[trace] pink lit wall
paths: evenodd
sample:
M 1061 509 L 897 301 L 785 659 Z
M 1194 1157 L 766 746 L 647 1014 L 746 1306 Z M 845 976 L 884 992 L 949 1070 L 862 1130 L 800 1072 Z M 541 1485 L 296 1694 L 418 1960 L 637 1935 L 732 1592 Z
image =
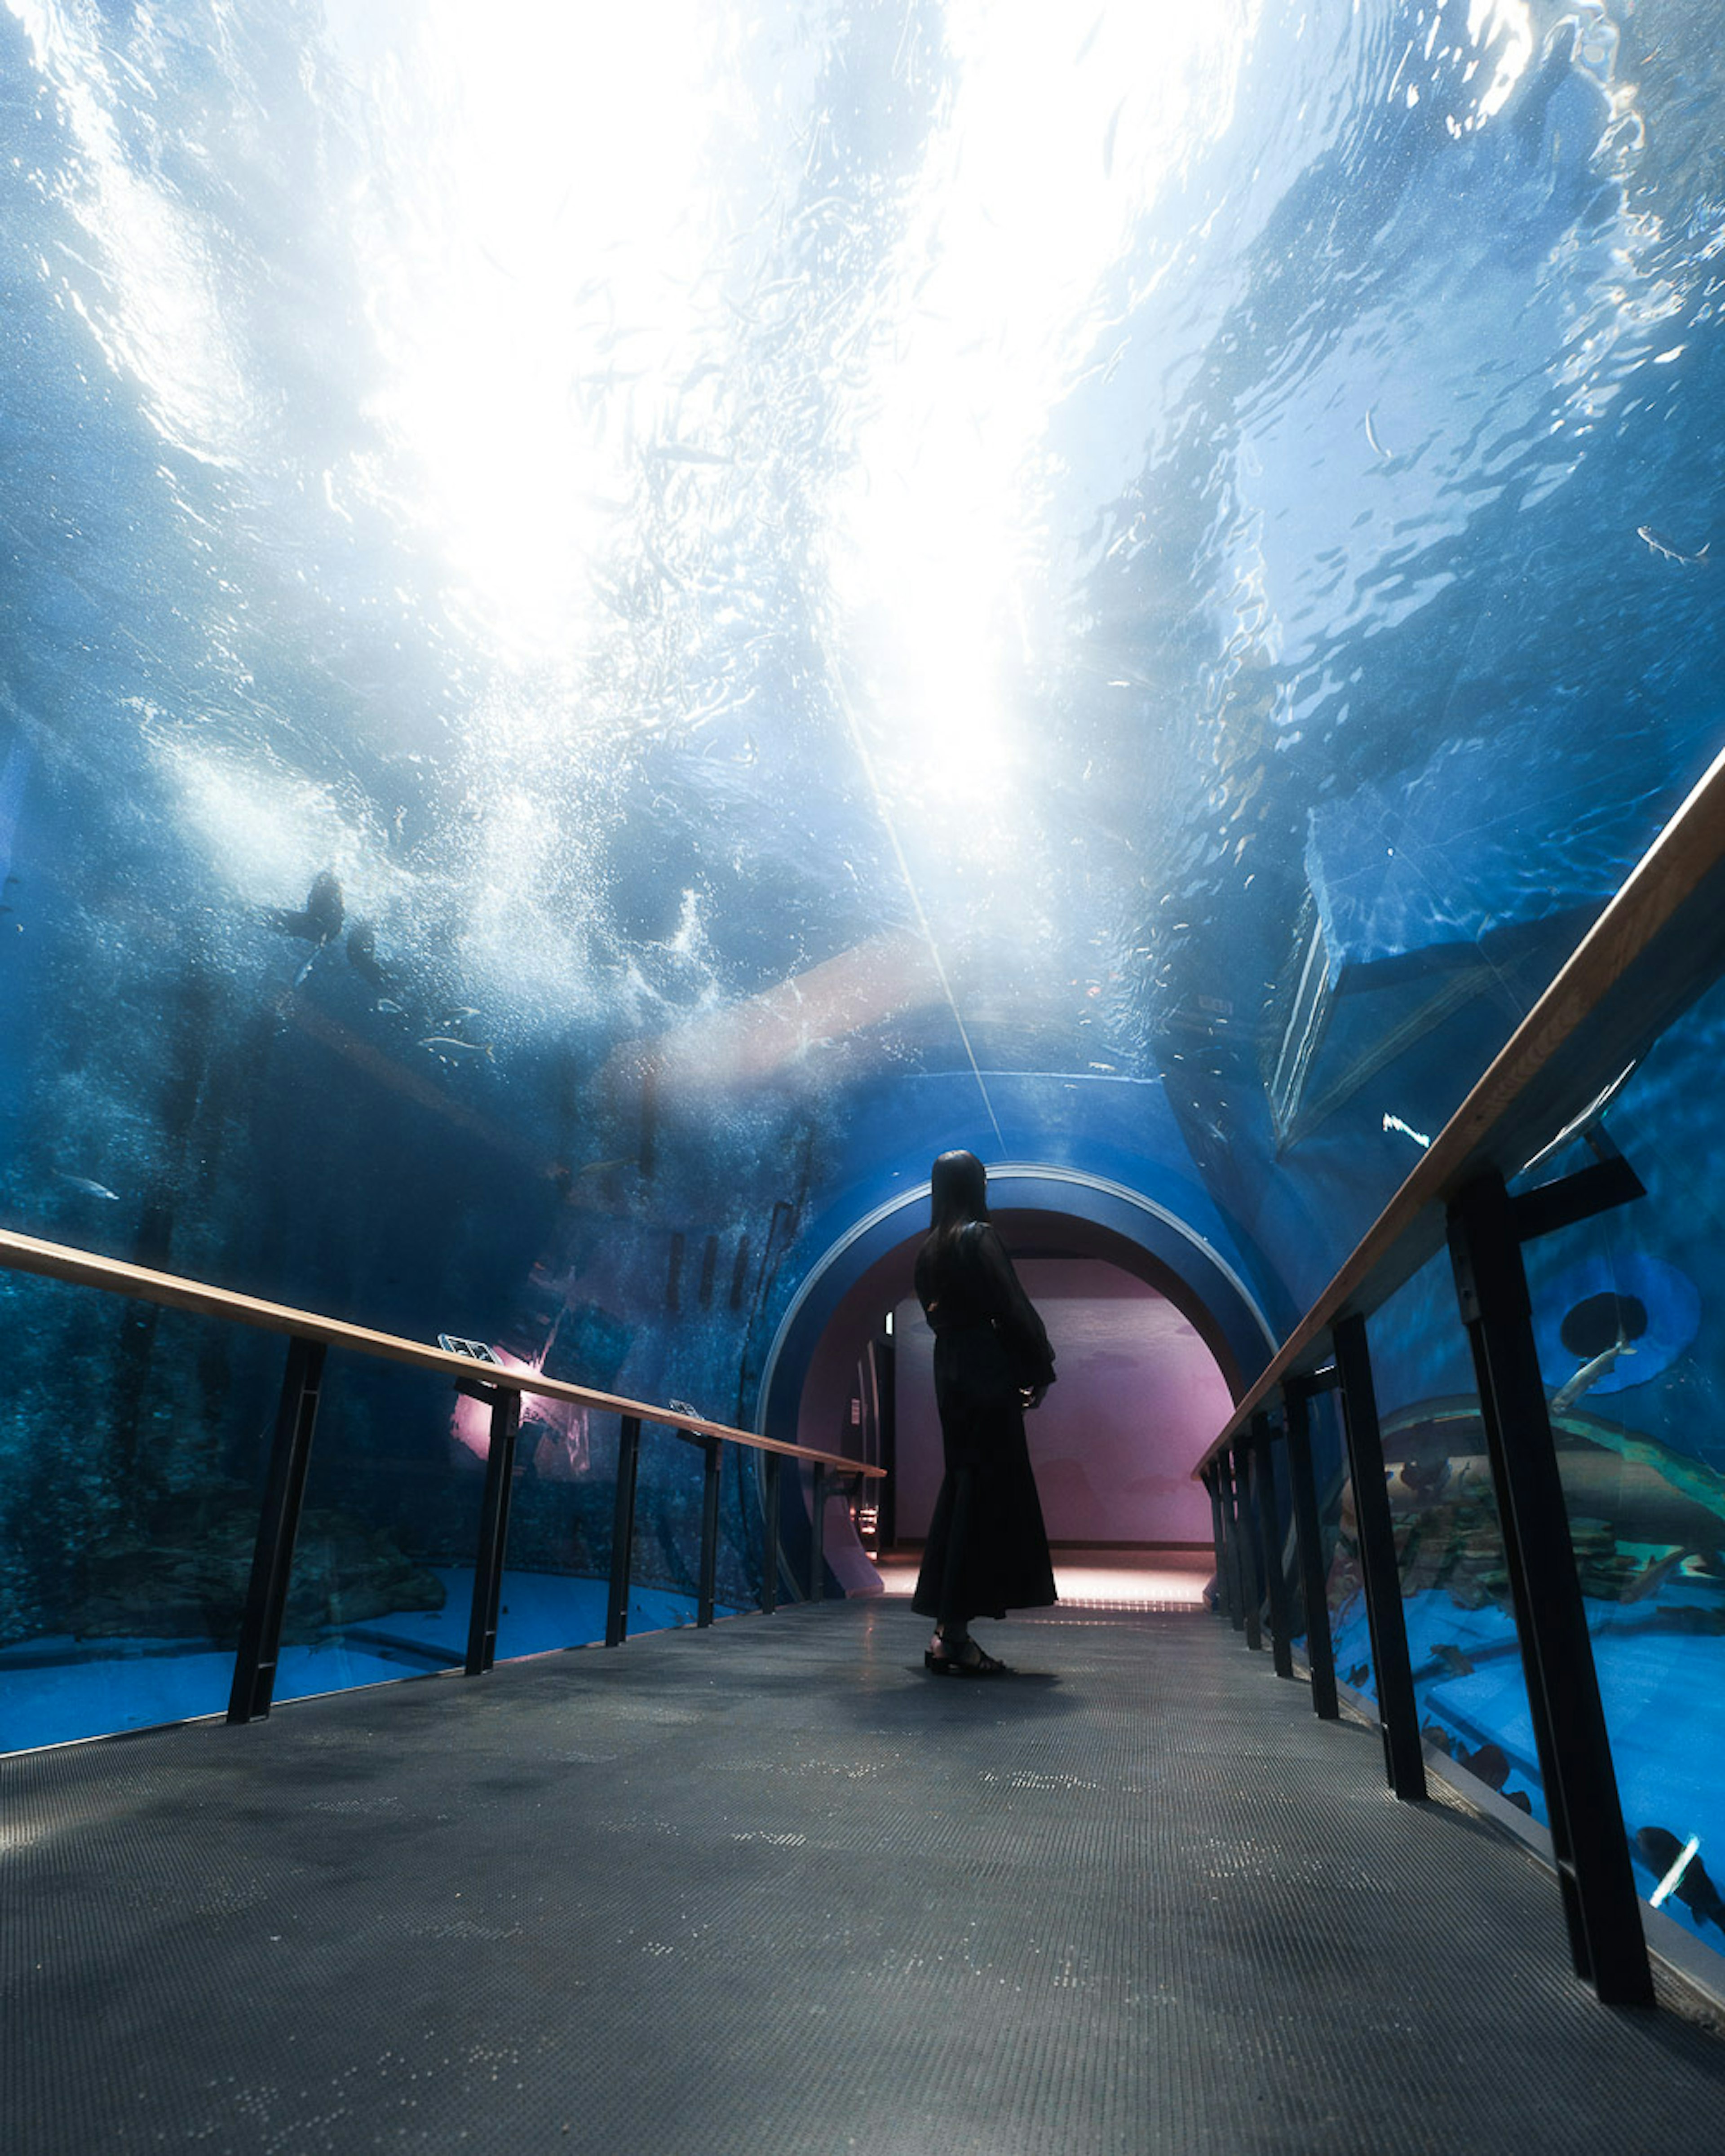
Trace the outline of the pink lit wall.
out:
M 1057 1357 L 1057 1383 L 1026 1423 L 1030 1451 L 1050 1540 L 1067 1543 L 1210 1543 L 1211 1522 L 1208 1497 L 1189 1476 L 1194 1461 L 1233 1412 L 1227 1383 L 1198 1332 L 1163 1295 L 1112 1266 L 1093 1260 L 1031 1259 L 1019 1264 L 1019 1277 L 1046 1323 Z M 914 1299 L 896 1308 L 899 1535 L 914 1541 L 924 1536 L 942 1472 L 940 1435 L 933 1396 L 932 1337 Z

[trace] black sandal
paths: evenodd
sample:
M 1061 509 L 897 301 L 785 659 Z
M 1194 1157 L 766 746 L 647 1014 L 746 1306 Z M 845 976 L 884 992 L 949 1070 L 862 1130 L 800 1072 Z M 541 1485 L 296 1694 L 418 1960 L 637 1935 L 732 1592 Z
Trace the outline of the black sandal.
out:
M 937 1651 L 932 1648 L 924 1651 L 925 1669 L 935 1674 L 967 1677 L 987 1677 L 1011 1674 L 1008 1665 L 988 1654 L 973 1638 L 968 1638 L 956 1655 Z

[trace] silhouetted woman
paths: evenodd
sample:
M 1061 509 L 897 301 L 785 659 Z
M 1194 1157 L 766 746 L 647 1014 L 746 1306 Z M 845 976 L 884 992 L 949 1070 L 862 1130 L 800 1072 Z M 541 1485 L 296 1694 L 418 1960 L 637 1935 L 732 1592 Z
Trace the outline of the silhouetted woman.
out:
M 1023 1414 L 1039 1404 L 1055 1374 L 1053 1350 L 987 1212 L 985 1168 L 973 1154 L 958 1150 L 937 1158 L 932 1171 L 932 1229 L 917 1257 L 914 1285 L 935 1337 L 934 1371 L 946 1470 L 932 1521 L 912 1607 L 938 1621 L 924 1664 L 937 1674 L 991 1676 L 1006 1670 L 969 1635 L 969 1622 L 978 1615 L 1002 1618 L 1008 1609 L 1051 1605 L 1056 1598 L 1045 1530 L 1026 1444 Z

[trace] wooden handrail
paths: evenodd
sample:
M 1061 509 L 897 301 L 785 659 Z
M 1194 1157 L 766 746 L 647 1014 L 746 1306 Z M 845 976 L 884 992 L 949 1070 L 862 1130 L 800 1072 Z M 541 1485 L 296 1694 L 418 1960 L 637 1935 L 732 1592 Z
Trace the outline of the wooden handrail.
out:
M 416 1341 L 11 1231 L 0 1230 L 0 1266 L 322 1343 L 425 1369 L 467 1383 L 552 1398 L 870 1477 L 884 1477 L 886 1469 L 678 1412 L 675 1409 L 547 1378 L 541 1373 L 484 1363 Z
M 1285 1380 L 1327 1362 L 1331 1327 L 1343 1317 L 1369 1314 L 1444 1245 L 1446 1206 L 1466 1184 L 1490 1168 L 1511 1178 L 1632 1068 L 1665 1029 L 1725 970 L 1725 752 L 1722 752 L 1671 818 L 1519 1027 L 1235 1409 L 1193 1471 L 1195 1478 L 1275 1397 Z

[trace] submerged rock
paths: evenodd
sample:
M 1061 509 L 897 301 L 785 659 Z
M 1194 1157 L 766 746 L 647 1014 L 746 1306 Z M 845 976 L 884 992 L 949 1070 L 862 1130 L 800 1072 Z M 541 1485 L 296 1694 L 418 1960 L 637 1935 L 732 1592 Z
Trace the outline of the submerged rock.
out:
M 250 1577 L 259 1505 L 255 1493 L 224 1485 L 167 1496 L 152 1510 L 144 1527 L 92 1549 L 85 1563 L 82 1594 L 67 1614 L 67 1628 L 80 1637 L 201 1638 L 224 1646 L 237 1640 Z M 331 1628 L 398 1612 L 438 1610 L 444 1605 L 445 1589 L 437 1573 L 404 1551 L 391 1534 L 338 1507 L 306 1507 L 300 1523 L 283 1629 L 285 1643 L 306 1644 Z

